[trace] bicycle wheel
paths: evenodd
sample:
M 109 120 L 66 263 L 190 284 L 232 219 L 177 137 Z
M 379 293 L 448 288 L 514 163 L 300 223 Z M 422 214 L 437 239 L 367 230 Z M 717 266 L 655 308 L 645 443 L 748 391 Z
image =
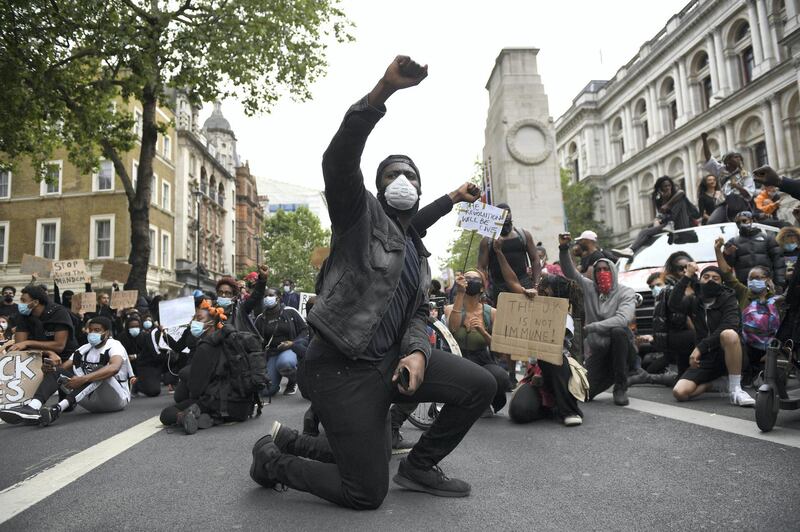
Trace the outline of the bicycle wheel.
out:
M 419 403 L 413 412 L 410 413 L 408 418 L 412 425 L 422 430 L 426 430 L 431 426 L 443 407 L 441 403 L 430 402 L 428 403 Z

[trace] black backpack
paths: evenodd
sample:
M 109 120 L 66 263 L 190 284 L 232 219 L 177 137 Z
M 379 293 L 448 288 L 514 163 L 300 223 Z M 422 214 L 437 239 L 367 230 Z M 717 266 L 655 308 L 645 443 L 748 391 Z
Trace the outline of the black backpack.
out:
M 256 416 L 261 415 L 263 405 L 259 393 L 267 387 L 266 358 L 258 335 L 248 332 L 241 332 L 230 326 L 226 326 L 218 332 L 219 350 L 220 354 L 212 381 L 204 394 L 203 401 L 217 407 L 220 417 L 228 417 L 228 403 L 250 403 Z

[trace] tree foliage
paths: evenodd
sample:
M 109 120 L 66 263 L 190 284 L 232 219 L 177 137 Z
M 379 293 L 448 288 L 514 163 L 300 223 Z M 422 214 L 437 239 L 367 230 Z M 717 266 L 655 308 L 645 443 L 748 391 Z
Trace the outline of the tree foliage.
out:
M 456 229 L 457 236 L 450 243 L 447 250 L 447 256 L 441 261 L 440 266 L 442 270 L 452 269 L 454 271 L 463 271 L 466 262 L 466 269 L 477 267 L 478 251 L 482 236 L 473 231 L 469 231 Z M 482 184 L 483 163 L 480 159 L 476 159 L 473 164 L 473 174 L 469 177 L 468 181 L 479 186 Z
M 150 248 L 148 230 L 151 178 L 159 129 L 166 128 L 156 122 L 156 108 L 166 103 L 169 89 L 186 90 L 192 104 L 237 96 L 249 114 L 267 110 L 285 92 L 299 99 L 309 98 L 309 85 L 324 72 L 326 42 L 330 36 L 339 41 L 350 39 L 347 22 L 336 0 L 82 0 L 0 0 L 0 77 L 4 86 L 0 105 L 0 151 L 8 155 L 7 166 L 26 156 L 37 166 L 49 159 L 56 148 L 66 147 L 71 161 L 87 174 L 97 167 L 101 156 L 112 161 L 127 195 L 131 220 L 131 275 L 127 286 L 144 292 Z M 136 189 L 120 155 L 136 147 L 131 113 L 113 107 L 112 101 L 136 99 L 142 104 L 142 129 Z
M 318 217 L 305 207 L 300 207 L 294 212 L 279 211 L 265 220 L 262 246 L 270 272 L 270 283 L 275 284 L 286 278 L 294 280 L 298 290 L 313 292 L 317 271 L 310 261 L 312 252 L 315 248 L 329 246 L 330 232 L 321 227 Z
M 562 195 L 566 219 L 567 229 L 574 237 L 586 230 L 591 230 L 597 233 L 601 246 L 609 241 L 609 231 L 604 223 L 595 219 L 594 206 L 598 200 L 599 194 L 596 187 L 583 181 L 579 182 L 573 182 L 570 170 L 562 168 L 560 172 Z

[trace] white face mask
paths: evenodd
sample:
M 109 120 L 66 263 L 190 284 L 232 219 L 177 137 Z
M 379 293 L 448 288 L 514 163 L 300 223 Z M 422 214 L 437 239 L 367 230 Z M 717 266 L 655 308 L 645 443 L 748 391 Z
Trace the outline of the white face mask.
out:
M 389 206 L 400 211 L 405 211 L 414 207 L 419 199 L 419 195 L 416 188 L 410 182 L 403 173 L 390 183 L 384 191 L 384 196 Z

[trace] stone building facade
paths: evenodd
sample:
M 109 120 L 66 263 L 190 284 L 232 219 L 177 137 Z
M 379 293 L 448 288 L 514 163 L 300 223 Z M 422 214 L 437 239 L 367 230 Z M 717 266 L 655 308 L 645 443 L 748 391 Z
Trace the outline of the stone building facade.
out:
M 81 172 L 68 160 L 66 150 L 55 151 L 45 170 L 53 177 L 52 184 L 35 181 L 35 168 L 20 160 L 13 171 L 0 171 L 0 276 L 4 283 L 22 287 L 30 281 L 30 275 L 19 273 L 23 253 L 56 260 L 80 258 L 88 262 L 96 288 L 111 286 L 109 281 L 99 279 L 102 262 L 109 259 L 127 262 L 130 251 L 130 226 L 127 195 L 111 161 L 102 160 L 96 173 L 88 175 Z M 173 252 L 175 217 L 175 132 L 170 126 L 166 135 L 159 134 L 155 159 L 150 214 L 151 259 L 147 279 L 149 293 L 176 293 L 181 285 L 176 283 Z M 139 147 L 138 142 L 131 151 L 121 155 L 132 178 L 137 175 Z M 173 114 L 167 107 L 157 109 L 157 122 L 168 126 L 173 120 Z M 128 107 L 136 119 L 137 132 L 141 135 L 141 104 L 131 101 Z M 83 285 L 62 287 L 83 291 Z
M 699 180 L 703 177 L 703 157 L 700 134 L 707 131 L 712 152 L 717 157 L 728 151 L 741 151 L 747 169 L 768 163 L 790 177 L 800 174 L 800 0 L 692 0 L 666 24 L 611 80 L 592 80 L 575 98 L 571 107 L 556 122 L 556 148 L 560 165 L 571 170 L 574 179 L 593 183 L 602 192 L 596 208 L 596 216 L 612 229 L 614 242 L 619 245 L 632 239 L 640 229 L 650 224 L 655 215 L 651 197 L 655 180 L 665 174 L 679 182 L 691 200 L 696 201 Z
M 264 218 L 264 212 L 257 189 L 256 178 L 250 174 L 249 161 L 242 166 L 236 168 L 236 260 L 235 271 L 239 273 L 256 267 L 262 255 L 260 241 Z

